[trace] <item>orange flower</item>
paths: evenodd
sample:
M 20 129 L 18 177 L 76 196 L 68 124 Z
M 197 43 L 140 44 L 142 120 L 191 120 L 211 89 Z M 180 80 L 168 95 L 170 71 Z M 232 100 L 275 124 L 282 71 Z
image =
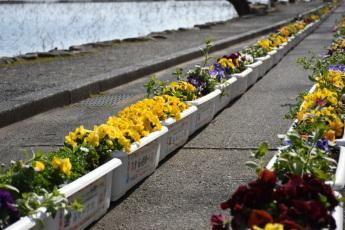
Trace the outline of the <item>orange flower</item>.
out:
M 272 223 L 273 221 L 273 217 L 268 213 L 266 211 L 253 209 L 251 213 L 250 212 L 249 221 L 249 226 L 252 228 L 254 226 L 264 227 L 267 223 Z
M 335 131 L 333 130 L 328 130 L 325 134 L 324 136 L 327 140 L 331 142 L 335 142 L 336 137 L 335 135 Z

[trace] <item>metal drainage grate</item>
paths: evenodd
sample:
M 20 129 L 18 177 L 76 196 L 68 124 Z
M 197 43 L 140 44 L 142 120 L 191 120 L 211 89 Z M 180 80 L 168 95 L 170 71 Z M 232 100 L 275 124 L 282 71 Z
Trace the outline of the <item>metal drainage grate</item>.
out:
M 99 107 L 110 106 L 114 106 L 120 102 L 121 101 L 134 96 L 133 94 L 110 94 L 108 95 L 102 95 L 84 100 L 77 104 L 77 106 L 90 107 Z

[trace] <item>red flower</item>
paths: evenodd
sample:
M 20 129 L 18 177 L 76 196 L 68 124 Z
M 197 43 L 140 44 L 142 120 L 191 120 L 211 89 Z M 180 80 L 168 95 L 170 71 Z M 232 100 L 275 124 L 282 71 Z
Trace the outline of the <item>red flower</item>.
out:
M 267 223 L 271 223 L 273 222 L 273 218 L 270 214 L 263 210 L 260 210 L 254 209 L 250 214 L 248 222 L 248 226 L 251 227 L 255 226 L 264 227 Z
M 267 184 L 274 185 L 276 184 L 277 178 L 274 172 L 266 169 L 264 170 L 260 173 L 260 178 L 263 182 Z
M 219 214 L 220 215 L 212 215 L 211 220 L 211 222 L 212 230 L 228 230 L 229 228 L 229 223 L 225 218 L 223 215 Z

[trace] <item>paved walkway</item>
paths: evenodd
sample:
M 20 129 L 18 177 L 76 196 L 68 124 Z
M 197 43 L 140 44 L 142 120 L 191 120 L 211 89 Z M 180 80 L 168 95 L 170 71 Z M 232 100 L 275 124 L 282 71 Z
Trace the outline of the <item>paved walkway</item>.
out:
M 9 120 L 8 123 L 20 120 L 42 111 L 43 107 L 51 108 L 69 104 L 67 101 L 73 101 L 78 100 L 79 95 L 75 97 L 68 94 L 69 90 L 84 84 L 91 82 L 97 82 L 102 75 L 109 75 L 121 73 L 142 67 L 143 63 L 148 61 L 154 63 L 169 55 L 195 47 L 202 45 L 207 38 L 211 37 L 215 40 L 220 40 L 226 38 L 230 38 L 272 25 L 278 22 L 295 17 L 296 15 L 321 5 L 322 0 L 315 0 L 308 3 L 300 2 L 286 6 L 278 5 L 277 11 L 265 16 L 252 16 L 197 30 L 196 29 L 165 33 L 160 34 L 166 39 L 157 38 L 153 40 L 137 42 L 126 42 L 116 43 L 105 48 L 96 48 L 90 53 L 78 55 L 72 57 L 46 58 L 0 67 L 0 116 L 3 121 L 0 121 L 0 127 L 8 124 L 3 120 Z M 41 101 L 39 105 L 34 102 L 39 98 L 45 100 L 46 98 L 46 103 Z M 61 95 L 54 100 L 47 101 L 53 95 Z M 17 109 L 20 105 L 23 109 L 19 112 L 13 112 L 13 109 Z M 33 110 L 39 110 L 35 113 Z
M 317 31 L 309 36 L 284 58 L 278 65 L 234 103 L 219 114 L 210 125 L 192 138 L 183 148 L 178 151 L 169 159 L 151 176 L 119 204 L 114 204 L 111 209 L 92 229 L 209 229 L 208 221 L 212 213 L 219 212 L 218 204 L 224 200 L 241 184 L 253 178 L 254 172 L 247 169 L 244 165 L 250 154 L 250 149 L 256 147 L 261 141 L 267 141 L 273 149 L 279 144 L 276 137 L 277 133 L 285 133 L 289 126 L 290 122 L 283 119 L 284 114 L 288 112 L 288 104 L 294 103 L 299 92 L 310 88 L 311 82 L 307 79 L 306 72 L 296 64 L 296 59 L 301 56 L 306 55 L 310 49 L 317 54 L 324 53 L 324 46 L 330 44 L 332 36 L 332 27 L 345 9 L 344 3 Z

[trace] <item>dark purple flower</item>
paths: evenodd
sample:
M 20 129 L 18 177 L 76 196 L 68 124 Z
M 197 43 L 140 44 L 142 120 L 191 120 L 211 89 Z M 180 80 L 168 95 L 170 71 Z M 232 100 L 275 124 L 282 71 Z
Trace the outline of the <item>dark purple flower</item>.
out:
M 230 56 L 227 56 L 232 59 L 237 59 L 241 56 L 239 52 L 234 53 L 230 54 Z
M 196 89 L 199 96 L 203 96 L 207 94 L 207 82 L 200 78 L 201 77 L 195 76 L 188 76 L 187 81 L 189 83 L 193 85 Z
M 318 105 L 322 107 L 326 105 L 327 104 L 324 100 L 318 99 L 317 98 L 316 102 Z
M 18 209 L 14 206 L 15 202 L 12 195 L 9 191 L 1 189 L 0 190 L 0 208 L 1 212 L 4 212 L 10 216 L 11 222 L 16 220 L 19 219 L 19 213 Z
M 324 138 L 317 141 L 317 146 L 318 148 L 323 150 L 327 152 L 329 151 L 328 142 L 328 140 Z
M 329 70 L 341 72 L 345 72 L 345 65 L 343 64 L 337 64 L 333 65 L 330 65 L 328 68 Z

